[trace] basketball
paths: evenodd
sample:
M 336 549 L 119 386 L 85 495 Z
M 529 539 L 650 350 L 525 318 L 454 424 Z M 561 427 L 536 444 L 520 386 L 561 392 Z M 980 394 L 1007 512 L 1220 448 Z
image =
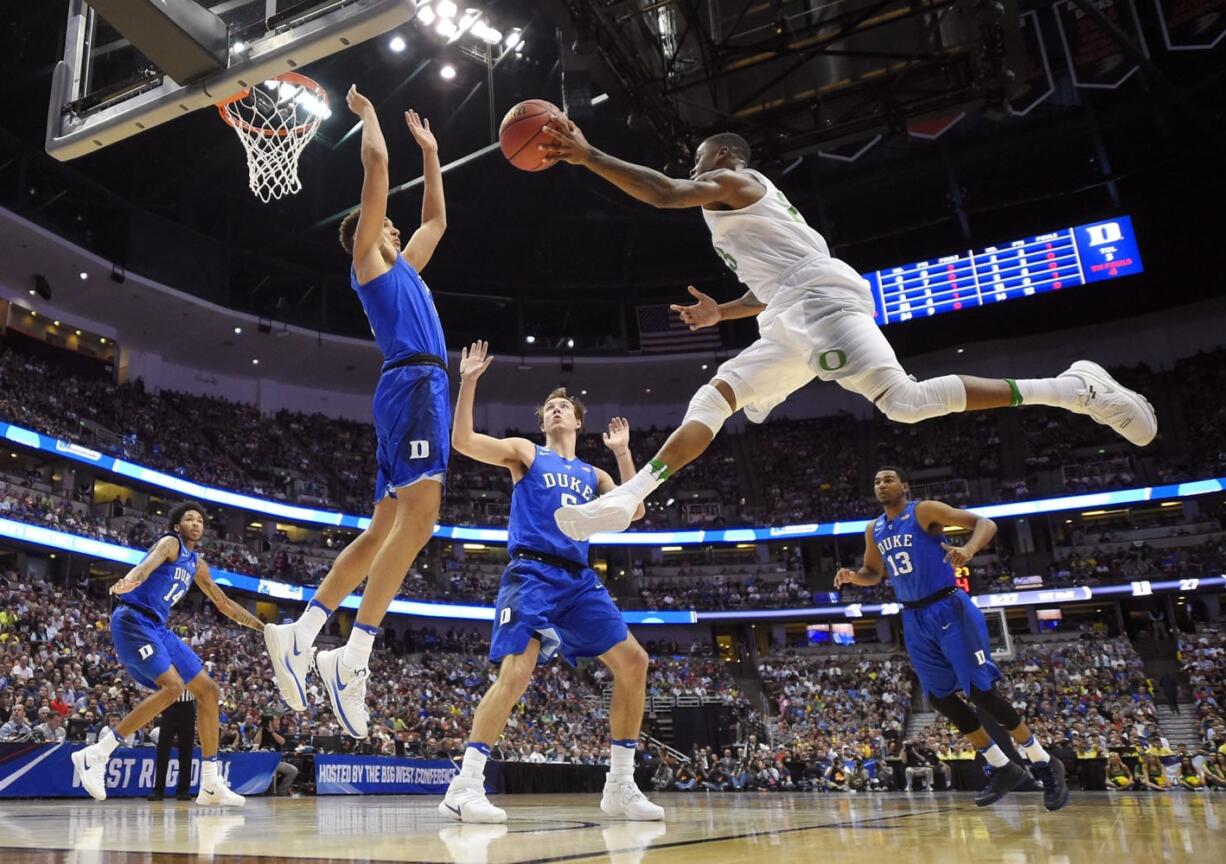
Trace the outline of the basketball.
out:
M 521 170 L 533 172 L 542 170 L 548 166 L 543 164 L 543 155 L 537 146 L 549 140 L 548 135 L 541 130 L 553 115 L 562 115 L 561 110 L 546 100 L 530 99 L 521 102 L 512 107 L 501 121 L 499 136 L 502 153 L 513 166 Z

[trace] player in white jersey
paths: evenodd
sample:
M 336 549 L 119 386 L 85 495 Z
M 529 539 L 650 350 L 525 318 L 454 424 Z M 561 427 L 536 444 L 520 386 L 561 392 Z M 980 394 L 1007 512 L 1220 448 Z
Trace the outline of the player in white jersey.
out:
M 561 507 L 554 516 L 563 533 L 583 541 L 596 533 L 624 531 L 639 504 L 673 473 L 701 455 L 732 412 L 742 408 L 751 421 L 762 422 L 775 406 L 815 378 L 834 382 L 871 400 L 889 419 L 909 424 L 951 413 L 1024 405 L 1048 405 L 1091 416 L 1139 447 L 1149 444 L 1157 434 L 1157 418 L 1146 398 L 1120 385 L 1100 365 L 1082 359 L 1053 379 L 988 379 L 952 374 L 919 382 L 904 371 L 875 321 L 871 287 L 851 266 L 831 256 L 827 243 L 765 175 L 748 168 L 751 148 L 735 133 L 717 134 L 699 144 L 689 181 L 670 178 L 650 168 L 625 162 L 592 147 L 572 121 L 559 115 L 545 127 L 552 141 L 541 146 L 548 161 L 581 165 L 637 199 L 659 208 L 701 207 L 716 251 L 749 290 L 739 299 L 721 304 L 691 286 L 696 304 L 672 307 L 692 329 L 716 325 L 722 320 L 758 316 L 760 338 L 740 354 L 721 364 L 713 379 L 694 395 L 681 426 L 634 479 L 590 503 Z

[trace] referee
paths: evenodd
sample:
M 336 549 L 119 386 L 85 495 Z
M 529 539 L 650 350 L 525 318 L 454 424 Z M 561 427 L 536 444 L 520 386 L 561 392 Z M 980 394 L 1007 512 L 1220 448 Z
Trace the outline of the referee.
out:
M 151 802 L 164 800 L 165 784 L 171 747 L 177 746 L 179 771 L 176 793 L 177 800 L 190 800 L 191 769 L 195 735 L 196 713 L 196 703 L 191 692 L 186 691 L 160 715 L 158 727 L 155 782 L 152 793 L 147 797 Z

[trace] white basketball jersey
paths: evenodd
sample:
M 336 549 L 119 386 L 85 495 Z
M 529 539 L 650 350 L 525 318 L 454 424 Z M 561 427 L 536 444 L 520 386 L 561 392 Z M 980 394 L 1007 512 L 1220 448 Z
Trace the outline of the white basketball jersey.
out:
M 736 210 L 701 210 L 711 232 L 715 251 L 761 303 L 769 304 L 783 289 L 809 287 L 819 290 L 824 287 L 860 292 L 869 290 L 868 283 L 851 267 L 842 261 L 831 257 L 827 243 L 820 233 L 808 226 L 803 217 L 769 179 L 753 169 L 740 169 L 753 177 L 765 187 L 767 193 L 753 204 Z

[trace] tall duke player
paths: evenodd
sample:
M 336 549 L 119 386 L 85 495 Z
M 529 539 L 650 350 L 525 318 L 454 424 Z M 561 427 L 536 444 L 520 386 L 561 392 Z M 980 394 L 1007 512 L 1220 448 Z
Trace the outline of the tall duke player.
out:
M 447 226 L 438 146 L 427 122 L 410 110 L 404 115 L 409 129 L 422 151 L 425 177 L 421 224 L 401 251 L 399 231 L 385 215 L 389 186 L 387 149 L 375 109 L 353 86 L 346 97 L 349 108 L 362 120 L 362 158 L 365 174 L 360 207 L 341 221 L 340 243 L 352 257 L 351 284 L 363 304 L 376 341 L 385 359 L 373 402 L 378 468 L 374 513 L 369 527 L 340 554 L 298 622 L 268 627 L 265 641 L 282 696 L 294 711 L 306 709 L 306 682 L 315 640 L 335 607 L 369 575 L 349 641 L 342 649 L 318 652 L 316 667 L 339 725 L 353 738 L 367 737 L 369 716 L 365 700 L 368 661 L 378 629 L 412 562 L 431 536 L 438 515 L 449 454 L 449 397 L 445 345 L 441 324 L 430 293 L 418 273 L 428 264 Z
M 141 700 L 112 730 L 108 729 L 95 744 L 72 753 L 71 759 L 86 791 L 96 800 L 106 799 L 105 769 L 109 758 L 121 739 L 147 724 L 187 690 L 195 696 L 198 706 L 198 726 L 202 757 L 200 788 L 196 801 L 200 805 L 241 806 L 246 799 L 230 790 L 217 770 L 220 688 L 206 673 L 197 655 L 166 626 L 170 610 L 189 590 L 192 580 L 220 612 L 242 626 L 263 631 L 264 623 L 224 594 L 212 579 L 208 567 L 195 549 L 204 532 L 204 507 L 194 502 L 185 502 L 170 510 L 169 528 L 138 565 L 109 589 L 118 601 L 109 623 L 117 656 L 133 679 L 155 692 Z
M 976 714 L 955 691 L 962 690 L 978 710 L 985 712 L 1007 730 L 1044 787 L 1044 803 L 1048 810 L 1059 810 L 1069 801 L 1063 763 L 1050 757 L 1015 710 L 994 688 L 1002 674 L 992 661 L 986 621 L 969 596 L 955 585 L 955 567 L 963 566 L 996 535 L 996 525 L 988 519 L 937 501 L 908 501 L 909 487 L 902 469 L 884 466 L 875 476 L 874 491 L 885 512 L 867 525 L 864 564 L 858 571 L 842 567 L 835 576 L 836 588 L 846 584 L 869 586 L 880 584 L 888 564 L 893 591 L 903 606 L 904 642 L 921 685 L 935 708 L 952 722 L 984 756 L 991 772 L 990 784 L 975 800 L 980 807 L 993 803 L 1026 781 L 1026 770 L 1008 759 L 981 724 Z M 973 531 L 964 546 L 956 547 L 944 543 L 944 528 L 955 525 Z
M 546 446 L 538 446 L 524 438 L 497 438 L 473 432 L 473 405 L 477 381 L 493 360 L 482 341 L 463 351 L 452 443 L 456 450 L 476 460 L 508 469 L 514 482 L 507 549 L 512 559 L 502 576 L 489 659 L 500 664 L 499 676 L 478 705 L 460 773 L 453 779 L 438 812 L 460 822 L 505 823 L 506 813 L 485 799 L 484 769 L 490 750 L 500 736 L 510 712 L 526 690 L 536 665 L 548 662 L 558 651 L 571 664 L 579 658 L 598 657 L 613 673 L 614 687 L 610 709 L 611 763 L 600 808 L 608 815 L 639 821 L 663 820 L 664 810 L 646 799 L 633 778 L 634 758 L 644 706 L 648 657 L 628 629 L 596 573 L 588 567 L 588 543 L 569 540 L 555 526 L 551 515 L 562 503 L 588 500 L 617 486 L 607 472 L 575 459 L 577 435 L 583 420 L 583 405 L 560 388 L 552 392 L 537 413 Z M 602 440 L 615 455 L 622 480 L 635 475 L 629 448 L 629 425 L 623 418 L 613 418 Z
M 762 422 L 775 406 L 816 377 L 862 395 L 895 422 L 914 423 L 952 413 L 1022 405 L 1047 405 L 1090 416 L 1139 447 L 1151 443 L 1157 432 L 1157 418 L 1144 397 L 1119 385 L 1100 365 L 1080 360 L 1056 378 L 1015 380 L 949 375 L 918 382 L 906 374 L 874 319 L 874 303 L 868 282 L 844 262 L 831 256 L 827 243 L 765 175 L 748 168 L 751 149 L 742 137 L 727 132 L 701 142 L 689 180 L 672 179 L 652 169 L 621 161 L 591 146 L 576 125 L 560 116 L 543 127 L 554 139 L 543 147 L 546 158 L 581 165 L 633 197 L 659 208 L 699 208 L 712 234 L 714 249 L 749 290 L 741 298 L 721 305 L 691 286 L 695 305 L 672 307 L 692 329 L 717 325 L 722 320 L 757 316 L 760 338 L 745 351 L 721 364 L 713 380 L 696 391 L 681 425 L 634 479 L 594 502 L 561 508 L 555 518 L 567 536 L 583 540 L 595 533 L 625 530 L 636 507 L 671 475 L 703 453 L 728 418 L 741 407 L 752 422 Z

